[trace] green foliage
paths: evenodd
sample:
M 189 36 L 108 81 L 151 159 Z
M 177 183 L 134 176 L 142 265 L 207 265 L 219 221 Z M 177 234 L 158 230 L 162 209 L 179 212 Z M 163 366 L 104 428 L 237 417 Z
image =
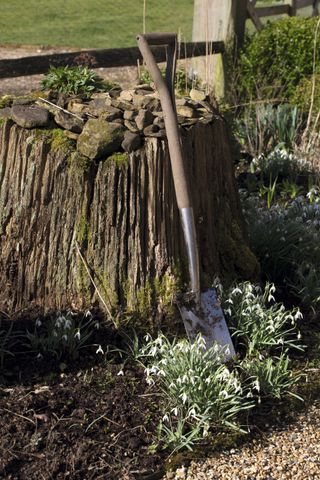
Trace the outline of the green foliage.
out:
M 238 88 L 240 97 L 244 99 L 272 97 L 280 95 L 283 99 L 288 99 L 293 95 L 298 84 L 305 77 L 313 74 L 313 57 L 315 32 L 318 18 L 311 18 L 291 17 L 267 24 L 266 28 L 252 36 L 247 43 L 245 50 L 240 56 L 239 67 L 239 81 Z M 318 65 L 320 58 L 320 42 L 317 44 L 316 61 Z
M 78 315 L 70 311 L 65 313 L 62 312 L 56 316 L 52 316 L 43 322 L 39 319 L 37 320 L 34 332 L 27 332 L 26 337 L 26 347 L 33 352 L 37 354 L 38 358 L 47 357 L 57 360 L 66 359 L 74 359 L 78 358 L 81 350 L 89 345 L 89 340 L 93 334 L 95 328 L 100 326 L 93 318 L 89 311 L 79 320 Z
M 277 399 L 279 400 L 285 396 L 290 395 L 301 400 L 303 400 L 292 391 L 294 386 L 299 382 L 301 375 L 292 371 L 289 367 L 290 360 L 286 354 L 283 354 L 279 357 L 273 358 L 253 357 L 255 358 L 246 359 L 241 363 L 240 368 L 248 378 L 251 385 L 252 393 L 253 395 L 258 397 L 258 401 L 261 401 L 261 398 Z
M 8 358 L 14 356 L 13 349 L 16 342 L 16 336 L 13 332 L 13 322 L 4 321 L 0 319 L 0 368 L 3 369 L 4 365 Z
M 279 286 L 285 286 L 302 300 L 307 307 L 316 309 L 319 304 L 320 284 L 320 274 L 319 270 L 320 260 L 319 230 L 320 226 L 320 206 L 316 201 L 318 197 L 312 193 L 308 196 L 315 199 L 315 203 L 308 203 L 307 199 L 300 196 L 287 205 L 275 204 L 267 211 L 263 206 L 259 206 L 259 202 L 256 197 L 250 196 L 243 202 L 244 210 L 248 225 L 250 245 L 260 261 L 262 271 L 268 280 Z
M 217 344 L 207 350 L 203 339 L 200 334 L 192 345 L 188 340 L 172 341 L 161 334 L 155 341 L 149 340 L 144 349 L 144 354 L 148 357 L 150 362 L 146 369 L 147 381 L 151 384 L 155 383 L 163 391 L 165 407 L 163 420 L 160 426 L 160 435 L 165 445 L 175 449 L 187 448 L 191 449 L 195 441 L 207 436 L 210 426 L 217 426 L 238 429 L 237 415 L 243 411 L 253 407 L 253 403 L 245 398 L 246 393 L 243 389 L 236 371 L 231 371 L 222 363 L 223 351 Z
M 177 94 L 182 95 L 188 95 L 189 91 L 193 88 L 200 88 L 200 80 L 194 73 L 191 77 L 187 74 L 185 69 L 181 68 L 177 68 L 176 73 L 175 87 Z M 153 82 L 153 80 L 149 72 L 145 68 L 141 68 L 139 74 L 139 82 L 149 84 Z M 164 78 L 165 76 L 165 68 L 161 68 L 161 73 Z
M 255 158 L 253 160 L 250 165 L 250 169 L 252 173 L 258 173 L 262 181 L 265 182 L 272 183 L 276 180 L 288 180 L 291 182 L 298 180 L 299 177 L 307 177 L 311 171 L 311 167 L 309 163 L 298 157 L 294 154 L 288 152 L 284 149 L 277 148 L 267 154 L 262 154 Z
M 244 109 L 239 117 L 233 120 L 235 135 L 245 151 L 255 157 L 263 153 L 265 154 L 274 149 L 284 148 L 290 151 L 292 151 L 299 136 L 300 118 L 297 107 L 286 104 L 275 105 L 271 104 L 255 104 Z
M 273 294 L 276 288 L 271 284 L 267 284 L 263 292 L 259 287 L 253 285 L 249 282 L 245 282 L 231 289 L 226 293 L 224 301 L 224 311 L 228 318 L 228 322 L 233 333 L 232 334 L 237 346 L 243 346 L 248 356 L 256 355 L 262 352 L 270 353 L 287 351 L 290 348 L 302 349 L 299 340 L 300 336 L 296 328 L 296 323 L 302 316 L 301 312 L 296 308 L 290 311 L 286 310 L 283 304 L 276 303 Z
M 95 91 L 109 90 L 112 86 L 112 85 L 105 82 L 92 70 L 86 67 L 79 66 L 73 67 L 66 66 L 64 67 L 55 67 L 51 66 L 49 71 L 46 75 L 41 84 L 43 89 L 66 94 L 67 95 L 84 95 L 88 98 Z

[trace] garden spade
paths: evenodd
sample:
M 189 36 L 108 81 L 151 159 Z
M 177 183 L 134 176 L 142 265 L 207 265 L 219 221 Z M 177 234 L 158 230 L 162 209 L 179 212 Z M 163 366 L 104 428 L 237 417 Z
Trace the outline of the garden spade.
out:
M 232 358 L 235 352 L 230 335 L 215 289 L 209 289 L 201 294 L 200 289 L 199 258 L 193 210 L 182 153 L 181 141 L 176 112 L 174 88 L 175 79 L 177 48 L 177 36 L 173 33 L 151 33 L 137 36 L 138 46 L 147 67 L 152 77 L 160 97 L 163 112 L 175 190 L 187 251 L 191 288 L 191 293 L 184 295 L 183 304 L 179 305 L 185 328 L 190 341 L 194 340 L 197 334 L 201 333 L 206 343 L 207 349 L 216 343 L 220 345 L 225 360 Z M 151 50 L 150 45 L 162 45 L 167 47 L 166 79 L 163 78 Z

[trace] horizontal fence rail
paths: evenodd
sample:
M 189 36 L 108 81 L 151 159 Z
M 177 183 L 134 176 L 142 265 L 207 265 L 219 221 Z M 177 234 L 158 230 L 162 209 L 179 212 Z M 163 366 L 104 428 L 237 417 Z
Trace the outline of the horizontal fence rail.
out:
M 142 58 L 138 47 L 131 47 L 127 48 L 90 50 L 85 50 L 74 52 L 52 54 L 48 55 L 34 56 L 12 59 L 6 59 L 0 60 L 0 78 L 9 78 L 46 73 L 51 66 L 67 66 L 85 65 L 91 68 L 105 68 L 129 66 L 136 66 L 138 61 L 142 62 Z M 224 42 L 219 41 L 206 44 L 206 42 L 195 42 L 181 43 L 179 59 L 189 58 L 201 56 L 205 56 L 207 52 L 214 53 L 224 53 Z M 157 62 L 162 62 L 166 61 L 166 49 L 160 46 L 151 48 Z
M 257 29 L 257 30 L 261 30 L 263 27 L 260 18 L 264 17 L 275 16 L 286 14 L 290 16 L 294 16 L 297 14 L 297 10 L 310 6 L 312 6 L 312 16 L 319 15 L 319 6 L 320 0 L 292 0 L 290 4 L 276 5 L 264 7 L 256 7 L 257 0 L 248 0 L 247 7 L 247 18 L 250 18 Z

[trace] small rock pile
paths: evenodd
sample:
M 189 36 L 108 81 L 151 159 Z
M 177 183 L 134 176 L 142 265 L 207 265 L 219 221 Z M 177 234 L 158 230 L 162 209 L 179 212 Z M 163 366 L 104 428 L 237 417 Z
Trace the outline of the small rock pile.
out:
M 79 153 L 93 160 L 98 160 L 117 151 L 132 152 L 142 147 L 144 137 L 156 137 L 162 139 L 166 137 L 164 118 L 158 93 L 148 84 L 143 84 L 127 90 L 123 90 L 119 87 L 114 87 L 108 92 L 101 92 L 93 94 L 89 100 L 79 97 L 66 97 L 65 95 L 49 93 L 48 98 L 13 98 L 7 107 L 0 109 L 0 119 L 10 119 L 23 128 L 61 128 L 65 130 L 67 136 L 77 142 L 77 149 Z M 176 98 L 176 107 L 179 125 L 183 128 L 189 128 L 198 122 L 207 124 L 213 121 L 217 116 L 217 111 L 210 103 L 203 92 L 196 90 L 192 90 L 189 97 Z

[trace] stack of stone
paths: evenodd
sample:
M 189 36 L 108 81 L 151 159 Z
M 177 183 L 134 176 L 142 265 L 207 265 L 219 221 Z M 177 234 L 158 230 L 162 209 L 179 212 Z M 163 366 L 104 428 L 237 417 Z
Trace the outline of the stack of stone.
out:
M 65 130 L 67 136 L 77 142 L 77 149 L 81 155 L 97 160 L 118 151 L 124 151 L 129 153 L 138 149 L 142 146 L 144 137 L 156 137 L 162 139 L 166 137 L 164 118 L 158 93 L 148 84 L 143 84 L 127 90 L 123 90 L 119 87 L 115 87 L 108 92 L 95 93 L 89 100 L 78 97 L 67 98 L 62 95 L 56 96 L 49 95 L 49 100 L 39 99 L 17 98 L 12 100 L 11 106 L 0 109 L 0 119 L 11 119 L 23 128 L 55 128 L 59 127 Z M 176 99 L 178 122 L 182 128 L 189 128 L 199 122 L 206 124 L 212 122 L 217 113 L 213 106 L 208 102 L 204 93 L 197 90 L 191 90 L 190 97 L 181 97 Z

